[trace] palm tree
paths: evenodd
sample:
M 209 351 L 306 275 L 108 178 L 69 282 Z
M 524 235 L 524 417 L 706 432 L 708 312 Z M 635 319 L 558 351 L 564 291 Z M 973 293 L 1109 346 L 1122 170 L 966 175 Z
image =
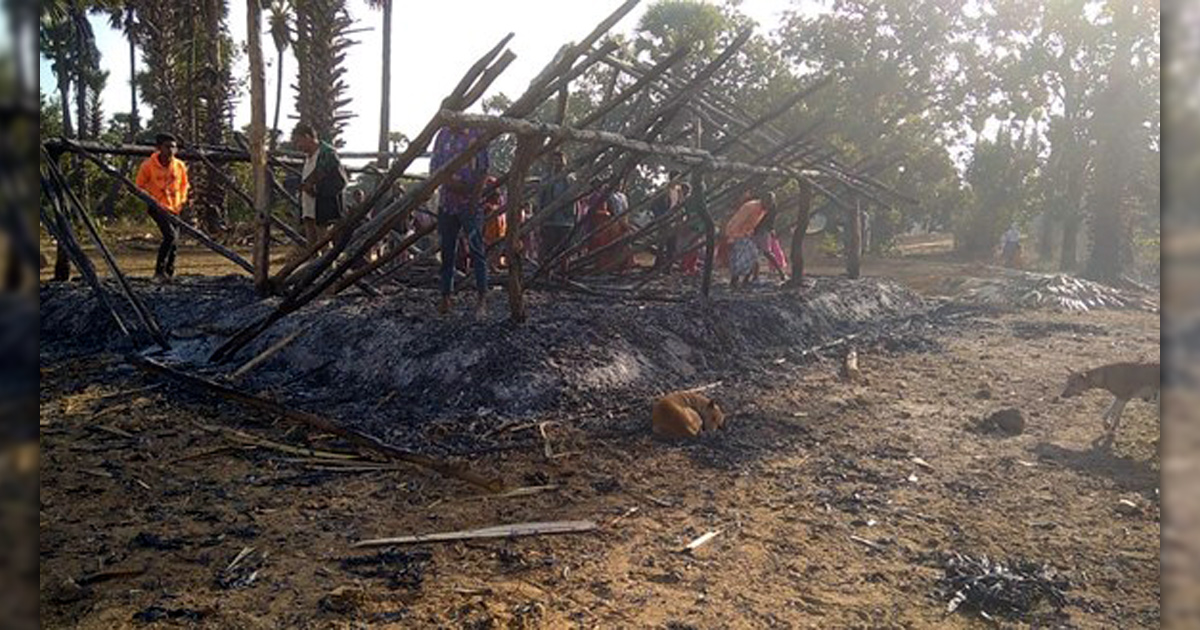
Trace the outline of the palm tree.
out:
M 351 114 L 342 109 L 351 100 L 345 96 L 347 87 L 343 79 L 345 50 L 354 43 L 345 37 L 352 23 L 345 6 L 345 0 L 296 0 L 296 12 L 294 50 L 299 64 L 297 109 L 301 120 L 312 125 L 320 137 L 336 145 L 340 144 L 337 140 Z
M 378 150 L 381 154 L 388 152 L 389 137 L 390 91 L 391 65 L 392 7 L 392 0 L 366 0 L 370 7 L 382 10 L 383 17 L 382 34 L 383 38 L 382 61 L 380 128 L 379 135 Z M 387 155 L 381 155 L 379 159 L 379 165 L 381 169 L 386 171 L 390 165 Z
M 195 142 L 197 135 L 208 145 L 222 145 L 226 143 L 234 90 L 231 69 L 233 43 L 227 28 L 228 0 L 202 0 L 194 3 L 197 20 L 192 38 L 198 57 L 190 63 L 189 84 L 194 86 L 196 98 L 192 105 L 193 123 L 197 130 L 190 139 Z M 226 229 L 226 187 L 221 176 L 203 168 L 198 173 L 195 198 L 198 216 L 209 233 L 220 233 Z
M 265 118 L 265 95 L 263 53 L 261 41 L 261 19 L 262 7 L 261 0 L 248 0 L 247 46 L 250 66 L 250 86 L 252 115 L 250 138 L 250 148 L 255 211 L 259 222 L 254 243 L 254 275 L 256 288 L 261 295 L 266 295 L 269 289 L 269 240 L 270 236 L 269 203 L 266 175 L 266 161 L 264 153 Z
M 150 0 L 134 0 L 138 24 L 138 34 L 145 62 L 145 70 L 136 76 L 145 100 L 150 105 L 154 129 L 162 131 L 177 131 L 181 122 L 179 103 L 179 85 L 184 80 L 180 71 L 181 62 L 178 48 L 183 22 L 179 3 Z
M 270 142 L 270 152 L 275 150 L 278 136 L 279 124 L 279 117 L 281 109 L 284 60 L 284 54 L 292 42 L 292 32 L 289 20 L 289 12 L 293 9 L 289 0 L 276 0 L 270 4 L 269 27 L 270 33 L 277 52 L 277 71 L 275 104 Z
M 107 15 L 110 28 L 121 31 L 125 36 L 128 43 L 129 55 L 129 71 L 131 96 L 130 109 L 130 123 L 127 130 L 126 140 L 132 142 L 136 137 L 139 125 L 139 115 L 136 78 L 137 74 L 137 55 L 138 33 L 134 2 L 128 1 L 118 3 L 112 6 L 102 7 L 96 9 Z
M 63 136 L 74 137 L 74 127 L 69 111 L 71 83 L 74 77 L 74 29 L 69 20 L 66 3 L 60 2 L 42 2 L 39 18 L 40 23 L 39 34 L 39 50 L 51 63 L 51 70 L 55 77 L 57 89 L 59 93 L 59 103 L 63 110 L 62 123 Z

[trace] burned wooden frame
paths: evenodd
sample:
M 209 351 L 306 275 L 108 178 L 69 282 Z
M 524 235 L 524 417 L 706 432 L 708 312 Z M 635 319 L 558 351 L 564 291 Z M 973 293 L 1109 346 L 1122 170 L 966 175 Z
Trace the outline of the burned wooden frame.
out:
M 525 321 L 524 290 L 532 285 L 643 299 L 655 298 L 644 290 L 645 279 L 630 287 L 602 290 L 587 286 L 603 253 L 656 236 L 686 213 L 704 222 L 704 274 L 700 292 L 707 299 L 713 273 L 717 223 L 723 216 L 712 208 L 732 209 L 726 201 L 749 183 L 794 181 L 848 211 L 857 211 L 861 199 L 883 204 L 906 200 L 866 174 L 837 162 L 835 151 L 815 140 L 819 121 L 795 134 L 785 134 L 773 123 L 831 80 L 828 76 L 812 81 L 762 116 L 751 116 L 710 89 L 711 78 L 750 40 L 750 30 L 739 33 L 722 52 L 689 77 L 677 68 L 690 51 L 680 48 L 651 67 L 614 57 L 615 44 L 601 38 L 640 1 L 626 0 L 579 42 L 562 47 L 522 95 L 498 117 L 466 113 L 514 59 L 507 35 L 472 65 L 404 152 L 388 155 L 393 164 L 362 203 L 352 206 L 333 228 L 270 276 L 269 288 L 282 298 L 273 310 L 239 331 L 209 357 L 213 362 L 226 362 L 271 325 L 323 295 L 335 294 L 357 284 L 371 291 L 364 282 L 434 230 L 427 227 L 409 235 L 384 256 L 366 263 L 366 253 L 400 226 L 458 168 L 503 133 L 517 136 L 517 155 L 512 169 L 494 187 L 508 187 L 507 204 L 485 218 L 505 213 L 508 237 L 492 246 L 504 249 L 509 262 L 506 281 L 512 321 Z M 694 194 L 687 203 L 599 248 L 581 253 L 591 236 L 634 213 L 666 189 L 669 182 L 642 201 L 581 235 L 578 242 L 534 263 L 524 260 L 520 240 L 552 215 L 593 191 L 593 178 L 608 192 L 637 167 L 648 162 L 673 165 L 693 184 Z M 529 219 L 522 220 L 526 175 L 536 160 L 568 142 L 591 146 L 571 163 L 578 180 L 556 202 L 537 209 Z M 50 154 L 68 152 L 82 155 L 203 244 L 253 274 L 254 266 L 163 209 L 98 155 L 149 155 L 146 146 L 103 147 L 71 140 L 49 140 L 45 145 Z M 473 127 L 484 133 L 465 150 L 400 196 L 391 196 L 392 186 L 425 151 L 440 128 L 450 124 Z M 599 63 L 615 69 L 601 104 L 574 126 L 563 124 L 571 82 Z M 179 155 L 201 160 L 216 173 L 216 164 L 251 159 L 245 145 L 237 148 L 186 146 Z M 723 140 L 710 149 L 700 146 L 700 125 L 723 130 Z M 53 216 L 43 213 L 47 228 L 59 236 L 68 217 L 57 211 Z M 295 167 L 299 156 L 277 153 L 267 160 L 273 168 Z M 543 104 L 553 102 L 553 123 L 533 118 Z M 611 120 L 611 113 L 636 98 L 623 122 Z M 229 177 L 218 178 L 246 202 L 250 199 Z M 293 205 L 297 203 L 271 175 L 270 185 Z M 271 222 L 299 243 L 299 234 L 275 218 Z M 563 274 L 552 273 L 558 262 L 571 259 L 571 270 Z M 634 83 L 618 91 L 619 75 L 628 74 Z M 811 208 L 804 207 L 798 225 L 806 224 Z M 811 194 L 801 196 L 811 206 Z M 748 157 L 735 160 L 735 151 Z

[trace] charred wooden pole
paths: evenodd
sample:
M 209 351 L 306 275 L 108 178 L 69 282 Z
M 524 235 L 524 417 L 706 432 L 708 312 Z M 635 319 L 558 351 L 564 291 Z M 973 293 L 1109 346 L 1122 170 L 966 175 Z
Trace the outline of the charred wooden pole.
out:
M 287 286 L 290 275 L 329 244 L 333 242 L 344 242 L 368 214 L 383 198 L 387 192 L 413 161 L 422 155 L 440 126 L 435 116 L 409 145 L 369 196 L 362 204 L 353 208 L 316 242 L 311 244 L 295 259 L 282 267 L 272 278 L 272 285 L 279 287 Z M 464 102 L 464 97 L 473 84 L 480 80 L 503 51 L 508 53 L 502 59 L 504 67 L 512 61 L 512 53 L 503 49 L 514 36 L 511 32 L 472 65 L 452 91 L 443 101 L 443 108 L 459 108 L 469 106 L 470 102 Z M 300 279 L 301 288 L 315 280 L 315 276 L 329 267 L 340 253 L 340 249 L 324 256 L 313 265 L 314 269 L 305 277 Z
M 441 475 L 458 479 L 494 493 L 504 489 L 503 480 L 484 477 L 461 466 L 445 462 L 387 444 L 372 436 L 346 428 L 323 417 L 303 411 L 289 408 L 270 400 L 249 394 L 204 378 L 182 372 L 157 362 L 134 356 L 129 358 L 138 369 L 170 378 L 188 387 L 217 395 L 225 399 L 240 403 L 319 431 L 340 436 L 359 446 L 389 458 L 432 470 Z
M 509 174 L 506 216 L 506 234 L 509 269 L 508 270 L 507 287 L 512 323 L 521 324 L 526 321 L 527 315 L 522 286 L 522 264 L 523 252 L 520 246 L 519 230 L 521 221 L 521 212 L 524 201 L 525 181 L 526 175 L 541 141 L 540 137 L 526 135 L 518 136 L 518 141 L 512 170 Z
M 861 202 L 857 197 L 848 212 L 846 247 L 847 251 L 846 263 L 847 267 L 847 274 L 850 279 L 856 279 L 860 277 L 862 248 L 862 231 Z
M 102 142 L 62 138 L 45 138 L 43 144 L 52 152 L 74 151 L 79 147 L 97 155 L 128 157 L 149 157 L 158 149 L 152 145 L 126 144 L 110 144 Z M 189 148 L 182 148 L 175 154 L 179 159 L 189 161 L 204 158 L 217 163 L 238 162 L 250 163 L 251 157 L 246 147 L 237 149 L 227 146 L 194 144 Z M 298 168 L 302 166 L 305 156 L 297 151 L 273 151 L 268 154 L 270 164 Z M 377 159 L 382 157 L 393 158 L 400 157 L 401 153 L 386 152 L 347 151 L 338 153 L 344 159 Z M 358 166 L 347 170 L 359 170 Z
M 531 83 L 529 89 L 504 113 L 505 117 L 517 119 L 530 114 L 543 102 L 601 59 L 615 46 L 610 42 L 591 52 L 584 60 L 572 67 L 571 62 L 578 57 L 602 36 L 608 29 L 637 4 L 639 0 L 628 0 L 578 44 L 573 47 L 564 47 Z M 433 230 L 431 228 L 412 235 L 383 257 L 366 266 L 352 272 L 349 277 L 360 278 L 389 263 L 401 255 L 410 247 Z M 624 92 L 611 103 L 602 105 L 581 124 L 586 124 L 608 112 L 630 94 Z M 537 152 L 537 157 L 547 153 L 563 141 L 558 139 L 544 145 Z M 683 49 L 671 54 L 664 68 L 677 62 L 687 53 Z M 493 188 L 487 190 L 484 194 L 496 189 L 507 182 L 508 175 L 504 174 Z M 344 280 L 334 288 L 335 293 L 344 290 L 347 285 Z M 443 113 L 456 114 L 456 112 L 443 109 Z M 490 220 L 496 214 L 489 214 L 484 220 Z M 434 251 L 439 248 L 435 244 Z
M 705 178 L 702 170 L 693 170 L 692 181 L 692 196 L 689 200 L 691 211 L 697 214 L 703 222 L 705 232 L 704 257 L 704 266 L 701 287 L 701 294 L 705 299 L 709 298 L 714 274 L 716 241 L 716 232 L 715 223 L 708 210 L 705 196 L 706 190 Z
M 344 288 L 379 267 L 383 260 L 349 271 L 366 251 L 390 232 L 404 212 L 409 212 L 432 194 L 433 190 L 447 179 L 454 168 L 459 168 L 489 141 L 490 137 L 475 142 L 465 151 L 386 209 L 372 222 L 377 229 L 368 232 L 368 236 L 355 242 L 355 248 L 342 265 L 335 265 L 340 254 L 350 243 L 354 231 L 376 203 L 380 201 L 408 166 L 424 151 L 443 122 L 435 115 L 367 199 L 337 223 L 331 233 L 308 250 L 307 255 L 311 256 L 324 244 L 335 242 L 332 250 L 316 260 L 291 289 L 274 311 L 243 328 L 213 353 L 209 361 L 224 362 L 274 323 L 318 297 L 345 276 Z M 511 38 L 510 34 L 472 66 L 443 103 L 445 109 L 467 108 L 472 102 L 465 99 L 468 94 L 482 95 L 478 83 L 489 84 L 499 75 L 492 70 L 505 68 L 516 56 L 510 51 L 500 52 Z
M 231 250 L 221 245 L 202 232 L 163 208 L 154 198 L 139 188 L 135 183 L 89 151 L 76 146 L 76 152 L 95 165 L 108 175 L 118 180 L 137 197 L 149 205 L 152 211 L 164 218 L 190 236 L 253 275 L 253 265 Z M 66 141 L 71 144 L 78 144 L 71 141 Z
M 692 195 L 689 199 L 690 211 L 700 217 L 704 224 L 705 234 L 705 263 L 701 286 L 701 296 L 707 300 L 710 295 L 714 267 L 716 235 L 714 221 L 707 208 L 706 199 L 706 187 L 703 169 L 694 169 L 692 175 Z M 698 149 L 702 147 L 703 130 L 702 123 L 698 117 L 693 122 L 695 129 L 695 144 Z
M 796 222 L 793 229 L 791 240 L 792 275 L 786 286 L 801 288 L 805 269 L 803 241 L 806 235 L 811 216 L 811 212 L 814 195 L 813 186 L 806 180 L 799 180 L 800 191 L 797 201 L 798 212 Z
M 121 332 L 132 340 L 132 333 L 114 306 L 99 279 L 92 264 L 74 238 L 68 219 L 62 208 L 59 192 L 43 175 L 41 181 L 42 188 L 55 211 L 49 213 L 44 204 L 40 209 L 41 220 L 45 228 L 62 248 L 63 254 L 73 262 L 88 284 L 96 294 L 99 302 L 109 313 Z
M 68 185 L 65 176 L 50 157 L 45 154 L 47 167 L 51 177 L 50 184 L 59 187 L 62 199 L 66 202 L 63 211 L 63 217 L 69 227 L 70 207 L 74 206 L 74 213 L 85 227 L 103 258 L 110 271 L 143 327 L 153 340 L 166 351 L 171 348 L 166 336 L 153 314 L 135 293 L 126 277 L 119 267 L 115 258 L 104 242 L 82 203 Z M 74 242 L 74 236 L 68 228 L 67 234 Z M 82 248 L 79 255 L 83 256 Z
M 470 147 L 438 172 L 442 177 L 431 177 L 373 221 L 377 229 L 355 243 L 344 264 L 335 266 L 336 257 L 345 250 L 360 222 L 415 158 L 415 153 L 423 151 L 443 123 L 436 115 L 366 201 L 355 208 L 336 225 L 324 243 L 335 242 L 334 248 L 310 267 L 273 312 L 244 328 L 214 352 L 210 361 L 226 360 L 281 318 L 296 310 L 339 282 L 343 286 L 364 276 L 388 261 L 381 259 L 350 272 L 367 250 L 390 232 L 403 213 L 410 212 L 448 178 L 449 169 L 458 167 L 482 147 Z M 528 89 L 504 114 L 519 117 L 528 115 L 559 88 L 552 83 L 572 71 L 571 64 L 636 5 L 639 0 L 628 0 L 580 42 L 555 58 L 531 83 Z M 508 50 L 493 66 L 489 66 L 510 39 L 511 34 L 472 67 L 443 103 L 443 110 L 463 110 L 480 96 L 515 56 Z M 312 256 L 323 244 L 314 244 L 304 260 Z M 410 246 L 415 240 L 410 237 L 402 247 Z

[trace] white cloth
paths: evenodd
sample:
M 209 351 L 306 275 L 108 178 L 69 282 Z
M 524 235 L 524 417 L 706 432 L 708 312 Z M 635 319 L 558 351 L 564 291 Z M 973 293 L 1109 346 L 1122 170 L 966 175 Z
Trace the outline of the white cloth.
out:
M 1020 242 L 1020 234 L 1015 228 L 1011 228 L 1005 232 L 1002 237 L 1002 244 L 1015 244 Z
M 305 191 L 301 191 L 301 202 L 302 218 L 309 219 L 316 219 L 316 197 Z M 316 151 L 306 157 L 302 171 L 302 182 L 315 170 L 317 162 L 317 157 L 320 151 Z

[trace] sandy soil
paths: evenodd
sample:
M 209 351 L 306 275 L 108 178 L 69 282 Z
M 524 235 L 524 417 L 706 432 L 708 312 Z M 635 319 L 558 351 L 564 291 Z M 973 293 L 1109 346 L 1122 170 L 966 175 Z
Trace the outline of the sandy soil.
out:
M 495 429 L 512 432 L 516 448 L 471 457 L 470 468 L 502 477 L 512 486 L 552 486 L 529 496 L 486 498 L 470 487 L 409 466 L 388 470 L 321 470 L 331 465 L 237 440 L 220 426 L 279 443 L 337 451 L 353 451 L 339 440 L 165 384 L 105 355 L 42 366 L 41 616 L 43 627 L 358 628 L 479 628 L 992 627 L 969 612 L 945 614 L 947 595 L 938 591 L 944 554 L 955 552 L 1044 562 L 1070 578 L 1067 604 L 1058 611 L 1047 605 L 1011 623 L 1085 628 L 1156 627 L 1159 622 L 1159 474 L 1157 406 L 1133 401 L 1112 449 L 1093 446 L 1108 397 L 1098 392 L 1067 401 L 1056 398 L 1067 368 L 1159 355 L 1159 316 L 1133 312 L 1024 313 L 980 317 L 944 332 L 936 352 L 860 354 L 863 381 L 843 382 L 836 361 L 780 362 L 727 379 L 721 388 L 731 419 L 728 431 L 709 441 L 667 445 L 648 436 L 649 409 L 610 409 L 612 431 L 582 431 L 567 414 L 546 418 L 546 439 L 532 426 L 499 421 Z M 591 519 L 600 527 L 591 533 L 430 544 L 374 550 L 351 549 L 355 540 L 522 522 Z M 930 291 L 946 273 L 973 272 L 953 262 L 868 260 L 865 273 L 887 272 Z M 1022 409 L 1027 425 L 1015 438 L 977 433 L 972 424 L 1003 406 Z M 691 554 L 679 550 L 706 531 L 720 533 Z

